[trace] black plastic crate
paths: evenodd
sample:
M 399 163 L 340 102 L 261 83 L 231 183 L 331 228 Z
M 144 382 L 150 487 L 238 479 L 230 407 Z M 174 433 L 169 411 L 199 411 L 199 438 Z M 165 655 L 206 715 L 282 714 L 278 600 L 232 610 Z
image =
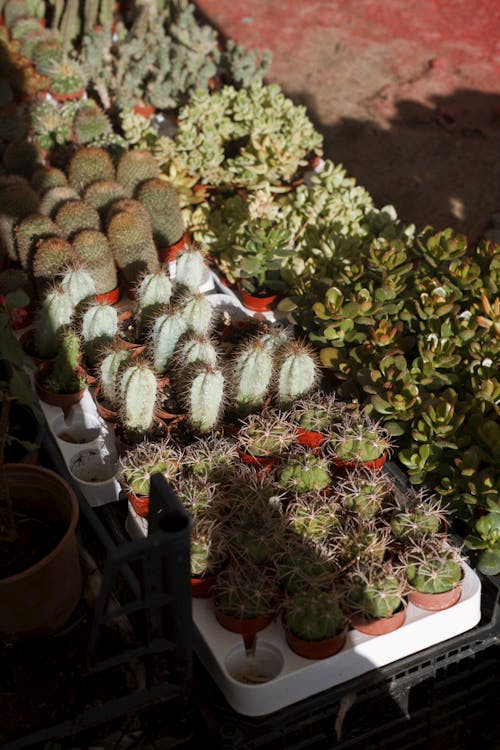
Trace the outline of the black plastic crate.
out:
M 195 678 L 198 706 L 202 724 L 198 729 L 200 736 L 210 736 L 209 747 L 219 750 L 327 750 L 332 747 L 338 750 L 428 750 L 434 748 L 441 750 L 492 750 L 500 748 L 500 736 L 498 696 L 500 692 L 500 615 L 499 586 L 495 580 L 482 576 L 482 616 L 479 625 L 467 632 L 273 713 L 262 717 L 249 717 L 238 714 L 229 705 L 201 665 L 196 663 Z
M 26 714 L 30 729 L 15 717 L 7 717 L 0 707 L 0 744 L 4 750 L 32 747 L 43 748 L 46 742 L 57 740 L 60 746 L 67 739 L 70 747 L 85 747 L 87 738 L 103 737 L 115 728 L 130 725 L 149 708 L 162 705 L 162 733 L 177 744 L 192 735 L 192 644 L 190 576 L 190 518 L 163 477 L 157 474 L 152 480 L 150 533 L 147 538 L 135 541 L 128 539 L 120 519 L 120 502 L 111 510 L 90 507 L 78 488 L 74 487 L 80 506 L 79 532 L 82 551 L 86 559 L 87 593 L 92 590 L 88 576 L 96 576 L 97 582 L 91 602 L 82 602 L 66 629 L 82 628 L 82 618 L 87 618 L 78 648 L 70 656 L 78 659 L 77 680 L 65 685 L 65 669 L 75 665 L 61 663 L 59 675 L 48 673 L 48 682 L 41 688 L 48 692 L 60 690 L 61 706 L 44 721 Z M 37 658 L 43 671 L 44 659 L 59 649 L 63 658 L 68 658 L 64 651 L 65 631 L 50 640 L 17 645 L 9 675 L 0 675 L 0 697 L 30 679 L 30 657 Z M 51 435 L 47 434 L 43 447 L 43 460 L 69 481 L 70 476 Z M 37 648 L 44 656 L 40 660 Z M 8 654 L 3 654 L 8 665 Z

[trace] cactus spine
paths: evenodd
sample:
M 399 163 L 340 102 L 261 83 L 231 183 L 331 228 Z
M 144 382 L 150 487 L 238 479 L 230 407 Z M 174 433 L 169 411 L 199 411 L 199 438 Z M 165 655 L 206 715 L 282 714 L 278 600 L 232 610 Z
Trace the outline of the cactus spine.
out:
M 95 293 L 98 295 L 106 293 L 116 288 L 118 284 L 117 271 L 113 256 L 106 235 L 101 232 L 95 230 L 89 229 L 77 233 L 73 239 L 73 250 L 81 265 L 93 277 L 95 288 Z
M 117 408 L 120 400 L 120 374 L 130 361 L 130 355 L 128 351 L 124 349 L 112 349 L 104 355 L 100 363 L 99 370 L 99 378 L 103 396 L 110 407 Z
M 144 181 L 154 178 L 159 178 L 160 174 L 159 164 L 153 155 L 146 151 L 138 150 L 129 150 L 121 156 L 117 166 L 117 179 L 121 184 L 130 198 L 134 197 L 137 190 Z
M 30 270 L 31 268 L 36 245 L 39 240 L 60 235 L 60 231 L 56 224 L 48 217 L 43 214 L 33 214 L 22 219 L 15 229 L 15 235 L 17 251 L 20 262 L 24 270 Z
M 77 191 L 83 191 L 90 185 L 99 180 L 115 180 L 115 169 L 110 156 L 105 150 L 95 146 L 89 146 L 81 149 L 75 153 L 70 162 L 68 177 L 69 185 Z
M 183 316 L 179 313 L 170 314 L 166 313 L 157 318 L 152 330 L 152 340 L 151 344 L 153 363 L 156 371 L 163 374 L 167 369 L 168 365 L 174 354 L 180 338 L 186 333 L 188 326 Z
M 285 407 L 306 394 L 314 387 L 318 376 L 318 366 L 310 348 L 304 344 L 294 341 L 285 347 L 279 368 L 277 400 L 280 405 Z
M 195 294 L 184 300 L 180 305 L 181 313 L 189 328 L 199 335 L 208 335 L 211 329 L 213 313 L 213 308 L 207 297 L 202 294 Z
M 35 326 L 34 339 L 36 350 L 41 357 L 49 358 L 56 355 L 62 330 L 70 323 L 73 312 L 73 306 L 69 295 L 59 289 L 55 289 L 46 295 L 42 302 L 36 322 Z
M 178 242 L 184 234 L 184 225 L 179 204 L 177 192 L 173 184 L 158 178 L 154 178 L 144 182 L 137 192 L 137 196 L 147 209 L 151 218 L 154 240 L 159 248 L 165 248 Z
M 123 371 L 120 381 L 121 411 L 122 422 L 127 431 L 137 434 L 145 434 L 152 428 L 157 397 L 157 380 L 153 370 L 144 362 L 129 366 Z
M 71 200 L 66 202 L 56 211 L 55 218 L 56 223 L 61 229 L 65 237 L 70 239 L 78 232 L 87 229 L 92 229 L 98 231 L 100 228 L 100 218 L 98 213 L 92 205 L 82 200 Z
M 202 363 L 211 367 L 215 367 L 217 363 L 217 352 L 212 342 L 207 337 L 195 336 L 186 339 L 180 346 L 178 350 L 177 356 L 180 367 Z
M 33 260 L 33 274 L 39 294 L 48 286 L 53 283 L 55 278 L 63 272 L 74 259 L 74 254 L 70 243 L 62 237 L 51 237 L 40 241 L 37 247 Z

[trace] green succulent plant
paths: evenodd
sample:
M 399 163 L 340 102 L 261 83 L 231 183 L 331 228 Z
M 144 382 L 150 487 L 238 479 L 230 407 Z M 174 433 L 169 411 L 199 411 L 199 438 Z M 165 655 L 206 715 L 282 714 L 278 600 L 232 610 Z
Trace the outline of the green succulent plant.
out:
M 397 574 L 388 564 L 383 565 L 377 564 L 365 565 L 367 566 L 358 566 L 347 574 L 345 584 L 345 592 L 346 600 L 351 611 L 362 616 L 367 619 L 380 619 L 389 617 L 405 605 L 405 585 L 401 575 Z
M 283 488 L 292 493 L 299 494 L 315 491 L 325 490 L 330 484 L 332 480 L 329 468 L 329 464 L 328 459 L 316 456 L 309 452 L 299 453 L 297 451 L 288 456 L 286 463 L 277 471 L 277 481 Z
M 463 577 L 463 569 L 458 549 L 445 544 L 438 540 L 427 542 L 409 549 L 405 556 L 406 576 L 410 585 L 421 593 L 437 594 L 449 591 L 457 585 Z
M 285 617 L 286 625 L 295 636 L 308 641 L 317 641 L 329 639 L 340 633 L 347 626 L 347 618 L 342 610 L 337 596 L 330 592 L 313 588 L 295 594 L 286 601 L 285 608 Z
M 469 549 L 478 551 L 478 567 L 480 571 L 488 575 L 498 575 L 500 572 L 500 512 L 493 511 L 483 515 L 475 521 L 474 530 L 475 533 L 469 534 L 465 539 L 465 543 Z
M 145 440 L 125 452 L 120 458 L 120 478 L 127 490 L 138 496 L 149 497 L 151 475 L 161 473 L 168 481 L 172 481 L 180 471 L 180 453 L 172 444 L 164 442 L 160 444 Z

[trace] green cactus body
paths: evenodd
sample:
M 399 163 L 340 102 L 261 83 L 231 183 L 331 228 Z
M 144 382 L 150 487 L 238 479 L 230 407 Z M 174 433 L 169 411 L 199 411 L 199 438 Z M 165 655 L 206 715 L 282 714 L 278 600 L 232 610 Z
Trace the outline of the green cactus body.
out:
M 202 294 L 195 294 L 180 304 L 181 313 L 189 328 L 199 335 L 208 335 L 212 326 L 213 308 L 207 297 Z
M 438 514 L 430 512 L 424 507 L 421 508 L 409 509 L 395 513 L 390 522 L 392 532 L 395 539 L 399 541 L 403 541 L 412 540 L 416 541 L 426 537 L 431 537 L 438 533 L 442 522 Z
M 99 180 L 115 180 L 115 169 L 110 156 L 105 150 L 95 146 L 89 146 L 81 149 L 75 153 L 70 162 L 68 176 L 69 185 L 79 192 L 83 191 L 91 184 Z
M 63 291 L 67 292 L 75 308 L 83 301 L 94 297 L 96 292 L 94 282 L 91 275 L 83 269 L 77 269 L 66 272 L 61 279 L 61 287 Z
M 32 186 L 37 193 L 42 196 L 50 189 L 58 187 L 67 187 L 67 179 L 63 171 L 55 167 L 41 166 L 36 168 L 31 177 L 30 181 Z
M 40 211 L 53 219 L 58 210 L 68 201 L 79 200 L 79 194 L 72 187 L 63 185 L 49 188 L 44 193 L 40 202 Z
M 80 351 L 79 340 L 77 335 L 73 333 L 68 333 L 62 337 L 51 375 L 47 379 L 45 384 L 48 389 L 58 393 L 73 393 L 79 391 L 83 386 L 85 381 L 77 372 Z
M 157 398 L 157 379 L 152 369 L 144 363 L 138 363 L 127 368 L 123 372 L 120 380 L 121 416 L 125 429 L 133 433 L 145 434 L 152 428 Z
M 0 253 L 7 253 L 10 259 L 16 262 L 18 261 L 14 238 L 14 228 L 17 223 L 26 216 L 30 214 L 38 213 L 39 209 L 39 198 L 27 181 L 20 177 L 16 181 L 12 181 L 0 189 Z
M 342 611 L 336 597 L 325 591 L 312 589 L 306 592 L 300 592 L 291 597 L 286 606 L 286 623 L 290 631 L 299 638 L 309 641 L 319 641 L 332 638 L 343 630 L 347 623 L 346 617 Z
M 409 584 L 422 593 L 433 594 L 444 593 L 454 588 L 460 581 L 463 575 L 461 566 L 455 561 L 444 555 L 443 557 L 408 565 L 406 572 Z
M 72 200 L 64 203 L 57 211 L 55 215 L 56 224 L 61 228 L 62 232 L 66 238 L 71 239 L 76 233 L 86 229 L 100 230 L 100 218 L 98 213 L 92 205 L 82 200 Z
M 155 273 L 160 267 L 157 251 L 147 224 L 138 216 L 131 213 L 121 212 L 114 215 L 109 222 L 108 229 L 108 237 L 115 261 L 129 284 L 135 284 L 138 278 L 147 273 Z
M 241 350 L 233 361 L 234 403 L 236 410 L 240 413 L 247 413 L 259 409 L 263 404 L 271 382 L 274 363 L 272 354 L 267 344 L 259 339 L 252 340 Z
M 139 309 L 143 309 L 149 306 L 158 304 L 165 305 L 169 304 L 172 292 L 172 285 L 169 277 L 164 271 L 145 275 L 140 282 L 136 294 Z
M 177 191 L 172 184 L 158 178 L 154 178 L 144 182 L 137 192 L 137 196 L 147 209 L 150 215 L 152 224 L 154 240 L 158 248 L 166 248 L 178 242 L 184 234 L 184 225 L 180 209 Z
M 36 320 L 34 334 L 34 341 L 36 350 L 41 357 L 49 358 L 54 356 L 57 352 L 60 338 L 63 329 L 68 326 L 71 320 L 73 312 L 73 306 L 69 295 L 60 290 L 54 290 L 46 295 L 41 304 L 38 316 Z
M 54 62 L 61 63 L 64 56 L 64 51 L 59 39 L 48 38 L 37 43 L 33 51 L 33 62 L 39 73 L 45 76 L 49 75 L 52 68 L 53 68 Z
M 114 339 L 118 331 L 118 313 L 111 305 L 94 305 L 87 309 L 82 319 L 82 326 L 81 331 L 83 339 L 85 343 L 85 352 L 88 359 L 92 365 L 94 365 L 103 349 L 108 344 Z
M 318 368 L 315 360 L 308 348 L 298 342 L 292 342 L 290 346 L 285 348 L 285 354 L 282 358 L 279 368 L 278 384 L 277 389 L 277 397 L 280 405 L 285 406 L 302 397 L 313 389 L 316 382 L 318 374 Z
M 59 237 L 53 237 L 41 240 L 37 246 L 33 260 L 33 274 L 39 294 L 69 267 L 75 256 L 71 244 L 63 238 Z
M 97 105 L 91 106 L 87 104 L 80 108 L 74 120 L 73 125 L 74 133 L 79 143 L 85 145 L 93 142 L 111 133 L 112 129 L 111 124 L 107 116 Z
M 117 270 L 111 249 L 105 233 L 90 229 L 79 232 L 74 236 L 72 246 L 77 258 L 81 265 L 93 278 L 95 289 L 95 294 L 100 295 L 114 290 L 118 285 Z
M 329 463 L 327 459 L 316 457 L 311 454 L 306 454 L 290 458 L 287 463 L 279 472 L 279 483 L 286 489 L 297 494 L 301 494 L 312 491 L 318 491 L 326 489 L 331 484 L 331 478 L 329 470 Z
M 103 219 L 114 202 L 125 197 L 124 187 L 118 182 L 110 180 L 99 180 L 90 184 L 83 194 L 84 200 L 91 204 L 99 213 Z
M 117 166 L 117 179 L 121 184 L 129 197 L 133 198 L 138 188 L 147 180 L 160 177 L 160 169 L 159 164 L 155 157 L 147 151 L 139 150 L 129 150 L 121 156 Z
M 401 584 L 395 576 L 389 576 L 371 581 L 364 582 L 358 589 L 353 591 L 353 601 L 358 605 L 365 616 L 372 619 L 382 619 L 391 616 L 402 604 Z
M 212 342 L 207 337 L 189 337 L 181 344 L 178 350 L 176 359 L 181 367 L 202 363 L 211 367 L 215 367 L 217 363 L 217 352 Z
M 112 203 L 109 209 L 106 217 L 106 221 L 108 225 L 113 217 L 117 214 L 123 213 L 130 214 L 137 217 L 147 229 L 148 233 L 152 235 L 152 230 L 151 221 L 149 213 L 143 204 L 137 200 L 126 198 L 120 198 Z
M 33 214 L 23 218 L 16 227 L 15 231 L 15 235 L 17 251 L 20 263 L 25 270 L 31 270 L 33 259 L 37 243 L 43 239 L 60 236 L 61 232 L 57 225 L 48 217 L 43 214 Z
M 161 373 L 165 372 L 175 352 L 178 343 L 181 337 L 186 333 L 188 326 L 183 316 L 179 313 L 170 314 L 166 313 L 157 318 L 154 324 L 152 332 L 152 354 L 154 366 L 157 372 Z
M 203 281 L 206 269 L 203 253 L 195 249 L 182 251 L 178 256 L 176 262 L 176 284 L 192 293 L 197 293 Z
M 193 374 L 188 380 L 188 391 L 186 399 L 186 404 L 189 420 L 195 432 L 199 434 L 205 434 L 214 428 L 220 419 L 223 405 L 224 393 L 224 377 L 219 369 L 204 366 L 196 367 Z
M 99 368 L 99 374 L 100 384 L 104 398 L 111 408 L 117 408 L 119 403 L 120 395 L 119 384 L 120 386 L 120 373 L 130 362 L 130 355 L 128 351 L 124 349 L 119 349 L 111 351 L 105 355 L 101 361 Z

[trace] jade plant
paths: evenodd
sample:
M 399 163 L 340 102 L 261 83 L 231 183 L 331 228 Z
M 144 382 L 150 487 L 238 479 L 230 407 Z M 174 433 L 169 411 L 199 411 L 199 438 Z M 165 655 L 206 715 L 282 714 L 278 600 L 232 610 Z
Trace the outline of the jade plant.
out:
M 480 571 L 488 575 L 498 575 L 500 572 L 500 512 L 492 511 L 483 515 L 475 521 L 474 533 L 468 535 L 465 539 L 465 543 L 469 549 L 477 551 L 478 557 L 478 567 Z

